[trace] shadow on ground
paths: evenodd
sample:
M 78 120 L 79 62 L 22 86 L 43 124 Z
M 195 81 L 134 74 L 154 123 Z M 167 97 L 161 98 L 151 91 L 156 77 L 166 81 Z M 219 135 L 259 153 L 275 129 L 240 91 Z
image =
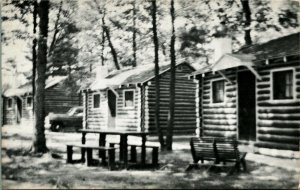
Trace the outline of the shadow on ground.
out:
M 137 170 L 124 170 L 110 171 L 104 167 L 87 167 L 83 164 L 66 164 L 65 157 L 66 155 L 65 150 L 64 139 L 69 142 L 81 140 L 77 134 L 59 133 L 47 133 L 47 138 L 48 146 L 51 152 L 39 157 L 28 155 L 28 148 L 14 146 L 9 142 L 23 144 L 31 145 L 31 137 L 21 134 L 17 135 L 6 133 L 5 138 L 7 142 L 2 149 L 2 184 L 4 189 L 27 188 L 57 188 L 61 189 L 78 188 L 142 188 L 203 188 L 208 189 L 212 188 L 225 189 L 239 189 L 243 188 L 256 189 L 296 189 L 299 182 L 299 173 L 265 165 L 254 162 L 247 161 L 248 172 L 244 173 L 236 173 L 227 176 L 228 168 L 215 168 L 207 171 L 208 167 L 201 167 L 200 169 L 187 172 L 185 170 L 192 158 L 189 150 L 176 150 L 172 152 L 161 152 L 159 157 L 160 165 L 159 169 Z

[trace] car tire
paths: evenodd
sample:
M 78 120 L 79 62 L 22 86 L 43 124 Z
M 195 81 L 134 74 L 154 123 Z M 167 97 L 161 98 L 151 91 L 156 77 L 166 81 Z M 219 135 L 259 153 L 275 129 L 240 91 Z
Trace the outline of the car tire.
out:
M 61 123 L 55 123 L 51 125 L 51 130 L 55 132 L 57 132 L 61 131 L 63 126 L 62 125 Z

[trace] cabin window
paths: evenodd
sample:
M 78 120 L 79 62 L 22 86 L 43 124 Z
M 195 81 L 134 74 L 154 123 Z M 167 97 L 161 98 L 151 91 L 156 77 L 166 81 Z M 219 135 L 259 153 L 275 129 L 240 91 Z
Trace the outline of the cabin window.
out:
M 12 98 L 8 98 L 7 101 L 7 108 L 10 109 L 12 108 L 13 100 Z
M 273 72 L 273 99 L 293 99 L 293 70 L 288 70 L 284 71 L 279 71 Z
M 225 85 L 225 81 L 223 80 L 219 80 L 221 81 L 213 81 L 212 84 L 212 99 L 213 103 L 220 103 L 224 102 L 224 96 L 225 88 L 224 90 Z
M 134 91 L 124 91 L 124 107 L 133 107 L 134 105 Z
M 33 104 L 32 99 L 32 97 L 27 97 L 26 100 L 26 106 L 29 108 L 33 107 L 32 106 L 32 102 Z
M 93 108 L 100 108 L 100 94 L 94 94 L 93 97 Z
M 177 70 L 180 71 L 184 70 L 182 69 L 184 68 L 180 65 L 181 66 L 177 66 Z

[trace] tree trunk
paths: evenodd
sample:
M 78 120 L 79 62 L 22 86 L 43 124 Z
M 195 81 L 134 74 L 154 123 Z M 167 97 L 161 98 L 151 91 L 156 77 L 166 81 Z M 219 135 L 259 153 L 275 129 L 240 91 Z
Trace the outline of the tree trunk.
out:
M 166 146 L 167 150 L 172 150 L 173 134 L 174 117 L 175 101 L 175 73 L 176 75 L 175 68 L 176 64 L 175 45 L 175 28 L 174 24 L 175 16 L 174 4 L 174 0 L 171 0 L 171 4 L 170 11 L 171 16 L 172 30 L 170 48 L 170 56 L 171 62 L 170 75 L 171 73 L 170 80 L 170 96 L 169 109 L 169 113 L 167 129 L 167 133 Z
M 49 17 L 48 19 L 49 7 L 49 0 L 44 0 L 39 3 L 38 15 L 40 19 L 39 22 L 39 31 L 38 46 L 36 71 L 36 85 L 35 83 L 36 92 L 34 98 L 34 102 L 36 102 L 36 107 L 34 113 L 34 125 L 33 148 L 33 153 L 44 153 L 48 151 L 46 144 L 46 140 L 44 131 L 45 131 L 44 125 L 45 113 L 45 83 L 46 70 L 47 58 L 47 43 L 48 29 L 48 25 Z
M 241 2 L 243 10 L 245 17 L 245 23 L 244 27 L 245 33 L 244 38 L 246 45 L 252 45 L 252 41 L 250 32 L 251 32 L 250 26 L 251 24 L 251 12 L 249 4 L 249 1 L 247 0 L 241 0 Z
M 106 36 L 106 38 L 108 41 L 109 47 L 110 47 L 114 62 L 115 66 L 117 70 L 120 70 L 120 67 L 118 61 L 117 54 L 111 40 L 109 28 L 106 26 L 105 21 L 105 9 L 104 7 L 102 12 L 101 9 L 97 1 L 95 0 L 94 1 L 94 2 L 97 8 L 99 14 L 103 14 L 102 19 L 102 26 Z
M 58 26 L 60 20 L 60 16 L 62 11 L 62 7 L 63 1 L 61 1 L 59 6 L 59 10 L 56 17 L 57 17 L 55 22 L 54 29 L 53 37 L 50 45 L 48 53 L 48 57 L 50 57 L 53 52 L 54 48 L 55 48 L 55 44 L 57 39 L 57 35 L 59 31 Z
M 117 70 L 120 70 L 120 67 L 118 61 L 117 54 L 111 40 L 110 33 L 110 32 L 107 26 L 104 25 L 104 30 L 108 41 L 109 47 L 110 47 L 114 62 L 115 66 Z
M 32 53 L 32 97 L 36 96 L 35 95 L 35 88 L 36 70 L 36 48 L 37 44 L 36 33 L 37 21 L 38 7 L 37 0 L 34 0 L 33 5 L 33 36 Z M 33 100 L 32 109 L 34 115 L 35 103 Z
M 101 63 L 103 67 L 104 65 L 104 56 L 105 42 L 105 34 L 104 27 L 104 23 L 102 23 L 102 42 L 101 46 L 102 44 L 101 58 Z M 105 19 L 103 18 L 102 18 L 103 21 Z M 102 16 L 104 17 L 104 15 Z
M 156 14 L 157 9 L 156 4 L 156 0 L 152 0 L 152 16 L 153 34 L 154 50 L 154 54 L 155 60 L 154 58 L 155 70 L 155 90 L 156 94 L 155 103 L 155 124 L 157 131 L 160 144 L 161 145 L 161 149 L 165 149 L 165 144 L 163 135 L 162 130 L 160 126 L 160 114 L 160 89 L 159 70 L 159 54 L 158 56 L 159 46 L 157 34 Z
M 135 67 L 137 66 L 136 55 L 137 48 L 136 47 L 136 2 L 137 1 L 133 0 L 133 61 L 132 66 Z

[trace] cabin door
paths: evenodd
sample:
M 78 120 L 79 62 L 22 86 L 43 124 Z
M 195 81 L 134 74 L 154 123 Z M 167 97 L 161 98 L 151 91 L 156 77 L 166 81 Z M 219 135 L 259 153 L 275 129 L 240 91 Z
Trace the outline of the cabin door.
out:
M 110 90 L 107 91 L 108 101 L 108 127 L 111 128 L 115 128 L 115 124 L 116 112 L 116 95 Z
M 17 106 L 17 123 L 20 123 L 21 122 L 22 114 L 22 100 L 20 98 L 16 98 Z
M 239 72 L 238 75 L 238 134 L 239 140 L 251 140 L 255 141 L 256 137 L 256 100 L 255 81 L 256 79 L 254 75 L 249 71 L 245 71 L 243 72 Z

